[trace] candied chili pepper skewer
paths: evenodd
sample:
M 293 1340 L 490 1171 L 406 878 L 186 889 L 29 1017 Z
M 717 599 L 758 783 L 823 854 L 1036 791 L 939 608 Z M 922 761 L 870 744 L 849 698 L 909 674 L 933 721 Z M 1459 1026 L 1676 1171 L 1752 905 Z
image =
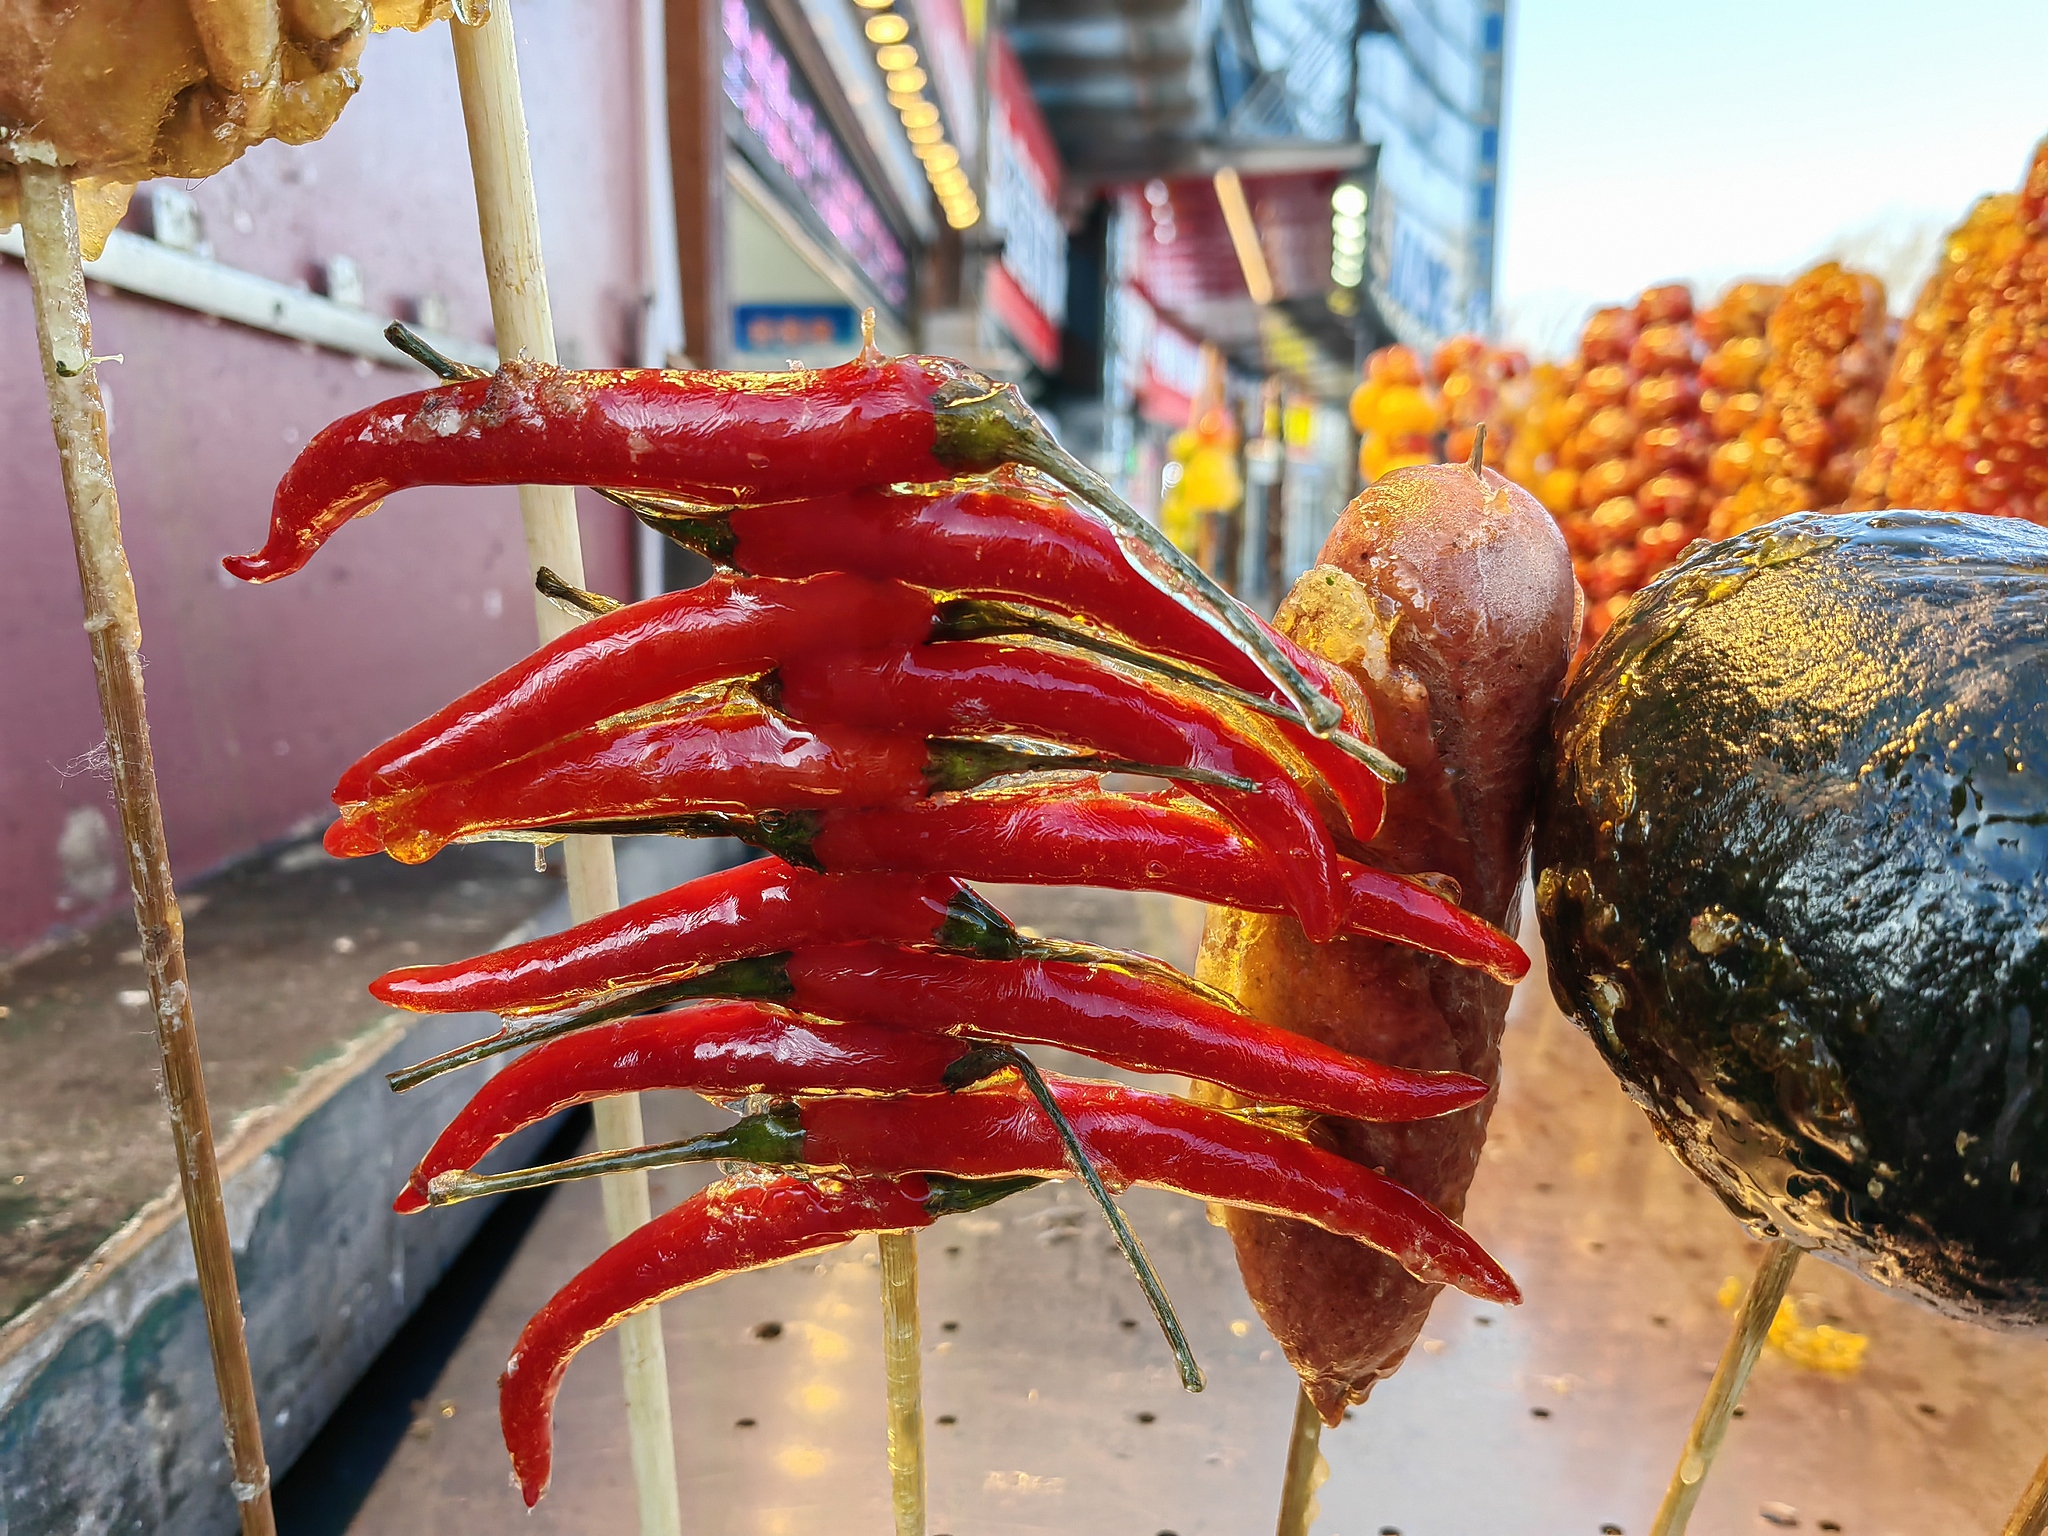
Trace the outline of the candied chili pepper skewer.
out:
M 369 984 L 372 995 L 392 1006 L 423 1013 L 488 1012 L 510 1017 L 550 1013 L 637 990 L 698 968 L 783 950 L 866 939 L 902 944 L 930 944 L 970 954 L 1006 957 L 1022 953 L 1022 937 L 986 899 L 951 877 L 893 874 L 824 875 L 770 858 L 703 876 L 565 930 L 451 964 L 411 966 L 389 972 Z
M 1144 575 L 1232 637 L 1283 690 L 1316 735 L 1336 729 L 1343 715 L 1243 608 L 1095 474 L 1052 440 L 1015 390 L 944 359 L 883 357 L 870 347 L 839 368 L 770 374 L 626 370 L 568 371 L 515 359 L 487 378 L 456 382 L 368 407 L 317 432 L 280 482 L 264 549 L 223 562 L 241 580 L 270 581 L 299 569 L 338 528 L 396 490 L 427 484 L 583 484 L 672 492 L 717 502 L 774 500 L 865 486 L 938 480 L 1014 462 L 1035 466 L 1071 489 L 1112 523 Z
M 1200 669 L 1184 666 L 1111 638 L 1107 632 L 1027 605 L 980 597 L 952 597 L 937 603 L 930 640 L 1025 638 L 1051 641 L 1096 655 L 1134 671 L 1156 676 L 1221 703 L 1232 704 L 1274 719 L 1291 749 L 1307 760 L 1343 807 L 1343 818 L 1362 841 L 1371 839 L 1384 808 L 1383 782 L 1402 782 L 1406 771 L 1376 747 L 1341 730 L 1321 739 L 1302 729 L 1297 713 L 1270 698 L 1252 693 Z M 629 605 L 618 599 L 569 585 L 544 565 L 535 574 L 536 591 L 580 617 L 603 617 Z M 1189 626 L 1214 639 L 1214 632 L 1191 618 Z
M 753 1093 L 940 1091 L 972 1075 L 979 1047 L 957 1040 L 877 1025 L 822 1023 L 758 1001 L 708 1003 L 678 1012 L 606 1023 L 528 1052 L 485 1081 L 422 1157 L 392 1207 L 403 1215 L 426 1209 L 431 1181 L 443 1172 L 471 1169 L 505 1139 L 568 1108 L 618 1094 L 661 1089 L 688 1090 L 719 1098 L 740 1098 Z
M 1121 969 L 1114 952 L 1062 945 L 1059 958 L 980 959 L 861 941 L 735 962 L 675 984 L 704 996 L 728 995 L 723 988 L 820 1017 L 1058 1047 L 1134 1071 L 1171 1074 L 1216 1083 L 1252 1101 L 1387 1123 L 1428 1119 L 1468 1107 L 1486 1096 L 1486 1084 L 1460 1073 L 1419 1071 L 1383 1065 L 1265 1025 L 1204 988 L 1173 985 L 1152 974 Z
M 691 589 L 624 606 L 545 579 L 536 583 L 548 595 L 565 595 L 596 618 L 530 654 L 366 754 L 342 773 L 335 798 L 346 804 L 488 771 L 551 742 L 662 706 L 682 694 L 768 672 L 781 660 L 821 648 L 889 649 L 940 636 L 951 638 L 1015 630 L 1015 622 L 998 614 L 967 614 L 903 582 L 831 573 L 797 580 L 718 577 Z M 1373 783 L 1361 810 L 1348 812 L 1362 838 L 1375 831 L 1383 797 Z
M 735 960 L 691 976 L 609 998 L 586 1012 L 486 1038 L 436 1060 L 429 1075 L 664 1006 L 710 998 L 747 998 L 842 1023 L 1060 1047 L 1133 1071 L 1181 1076 L 1218 1085 L 1252 1101 L 1377 1122 L 1424 1120 L 1465 1108 L 1485 1097 L 1487 1085 L 1464 1074 L 1389 1067 L 1265 1025 L 1188 979 L 1123 968 L 1124 955 L 1082 946 L 1057 946 L 1057 958 L 1031 953 L 1010 959 L 980 959 L 871 942 L 854 942 Z M 427 1079 L 414 1071 L 407 1087 Z
M 1108 1082 L 1047 1078 L 1056 1102 L 1081 1138 L 1089 1160 L 1111 1188 L 1140 1184 L 1311 1223 L 1386 1253 L 1418 1279 L 1455 1286 L 1480 1299 L 1518 1303 L 1516 1284 L 1468 1233 L 1427 1201 L 1369 1168 L 1236 1114 Z M 624 1152 L 602 1153 L 496 1176 L 445 1173 L 432 1182 L 432 1202 L 441 1203 L 618 1171 L 708 1160 L 736 1160 L 868 1173 L 941 1172 L 961 1177 L 1067 1176 L 1066 1149 L 1024 1085 L 997 1078 L 947 1095 L 902 1094 L 876 1098 L 801 1097 L 688 1141 Z
M 860 1234 L 924 1228 L 944 1214 L 974 1210 L 1044 1181 L 1034 1177 L 972 1182 L 938 1176 L 812 1179 L 786 1175 L 771 1178 L 726 1180 L 694 1195 L 613 1245 L 551 1298 L 525 1325 L 499 1381 L 501 1426 L 522 1496 L 530 1509 L 547 1489 L 552 1465 L 551 1410 L 564 1374 L 574 1354 L 629 1315 L 697 1286 L 844 1244 Z
M 1264 856 L 1223 820 L 1182 798 L 1083 790 L 1028 788 L 929 802 L 899 810 L 801 812 L 757 817 L 705 814 L 658 825 L 583 823 L 560 830 L 736 837 L 807 868 L 839 874 L 885 871 L 1006 883 L 1095 886 L 1109 889 L 1156 890 L 1246 911 L 1286 912 L 1286 899 Z M 1349 894 L 1344 930 L 1404 944 L 1477 968 L 1511 985 L 1527 972 L 1528 959 L 1512 938 L 1415 879 L 1340 860 Z
M 1215 705 L 1233 705 L 1278 719 L 1277 730 L 1290 756 L 1302 759 L 1301 783 L 1320 799 L 1326 793 L 1332 806 L 1324 813 L 1334 832 L 1347 830 L 1359 846 L 1369 842 L 1379 829 L 1385 808 L 1384 782 L 1402 782 L 1406 772 L 1379 751 L 1340 732 L 1320 739 L 1301 729 L 1295 717 L 1278 706 L 1212 676 L 1113 641 L 1099 631 L 1067 623 L 1041 611 L 1007 602 L 975 598 L 955 598 L 940 602 L 931 635 L 933 641 L 1010 639 L 1049 640 L 1102 658 L 1120 667 L 1188 688 Z M 602 616 L 625 606 L 620 600 L 570 587 L 543 566 L 534 583 L 541 594 L 581 615 Z
M 358 801 L 491 768 L 579 730 L 698 688 L 769 671 L 783 657 L 824 642 L 866 648 L 919 641 L 929 636 L 936 610 L 932 595 L 902 583 L 834 573 L 794 581 L 720 576 L 687 591 L 663 594 L 592 619 L 531 653 L 423 720 L 379 745 L 344 772 L 334 790 L 338 801 Z
M 654 1089 L 688 1089 L 724 1098 L 756 1093 L 836 1092 L 877 1093 L 958 1088 L 1006 1068 L 1021 1071 L 1066 1148 L 1073 1168 L 1097 1199 L 1172 1348 L 1188 1391 L 1202 1390 L 1202 1377 L 1180 1324 L 1141 1245 L 1109 1197 L 1076 1134 L 1031 1064 L 1014 1049 L 868 1025 L 820 1025 L 759 1003 L 725 1003 L 598 1026 L 525 1054 L 483 1084 L 416 1166 L 392 1207 L 400 1214 L 415 1214 L 430 1205 L 436 1180 L 466 1172 L 506 1138 L 566 1108 L 616 1094 Z
M 1193 696 L 1146 686 L 1081 656 L 986 640 L 850 653 L 813 652 L 785 660 L 773 675 L 773 701 L 799 719 L 877 728 L 887 725 L 927 735 L 988 735 L 1013 731 L 1078 745 L 1105 747 L 1123 756 L 1253 780 L 1256 794 L 1194 782 L 1190 792 L 1244 830 L 1270 856 L 1293 910 L 1314 940 L 1325 941 L 1341 930 L 1342 908 L 1335 848 L 1308 794 L 1272 756 Z M 1370 837 L 1380 823 L 1377 803 L 1361 836 Z
M 484 771 L 364 801 L 342 801 L 340 817 L 322 837 L 327 851 L 342 858 L 386 853 L 403 863 L 421 863 L 455 841 L 526 840 L 560 825 L 584 822 L 596 804 L 612 824 L 653 823 L 706 811 L 749 814 L 814 807 L 897 805 L 1022 774 L 1127 772 L 1183 781 L 1211 794 L 1249 793 L 1254 781 L 1194 764 L 1144 762 L 1066 747 L 1044 752 L 1005 742 L 916 736 L 833 722 L 803 727 L 748 695 L 725 694 L 647 723 L 629 718 L 563 739 Z
M 1244 701 L 1301 725 L 1287 695 L 1242 651 L 1131 568 L 1108 527 L 1071 504 L 1058 486 L 1027 470 L 1005 467 L 982 479 L 931 486 L 863 489 L 788 503 L 710 507 L 653 494 L 604 492 L 665 536 L 728 568 L 764 576 L 798 577 L 824 570 L 844 570 L 982 599 L 1011 599 L 1108 627 L 1145 650 L 1197 665 L 1238 691 Z M 1253 616 L 1253 620 L 1342 711 L 1345 733 L 1332 741 L 1385 778 L 1400 779 L 1401 768 L 1371 744 L 1371 713 L 1348 676 Z
M 1264 854 L 1222 819 L 1180 796 L 1034 788 L 938 802 L 898 811 L 800 813 L 751 828 L 772 851 L 805 853 L 826 869 L 846 871 L 881 867 L 991 881 L 1161 890 L 1243 910 L 1277 912 L 1291 910 Z M 1415 880 L 1366 865 L 1340 861 L 1349 895 L 1344 930 L 1402 942 L 1484 970 L 1511 984 L 1527 972 L 1528 958 L 1509 936 Z
M 1144 650 L 1117 645 L 1093 629 L 1078 629 L 1043 614 L 970 597 L 943 604 L 944 623 L 958 634 L 1030 634 L 1074 644 L 1197 686 L 1226 689 L 1239 704 L 1276 715 L 1304 739 L 1296 742 L 1342 793 L 1351 773 L 1330 752 L 1348 754 L 1381 779 L 1399 783 L 1405 771 L 1371 743 L 1372 714 L 1347 675 L 1251 614 L 1268 638 L 1341 709 L 1344 728 L 1324 739 L 1306 731 L 1288 697 L 1243 650 L 1131 566 L 1111 529 L 1074 506 L 1058 484 L 1029 469 L 1005 465 L 983 480 L 925 488 L 872 488 L 792 503 L 712 508 L 660 494 L 598 490 L 663 535 L 732 570 L 794 579 L 834 570 L 951 591 L 1019 597 L 1121 631 L 1144 645 L 1205 667 L 1214 677 L 1188 674 Z M 487 373 L 441 355 L 397 321 L 386 332 L 391 343 L 448 380 L 488 378 Z M 535 582 L 545 595 L 594 615 L 616 610 L 618 600 L 576 590 L 543 569 Z M 1372 835 L 1353 817 L 1361 838 Z

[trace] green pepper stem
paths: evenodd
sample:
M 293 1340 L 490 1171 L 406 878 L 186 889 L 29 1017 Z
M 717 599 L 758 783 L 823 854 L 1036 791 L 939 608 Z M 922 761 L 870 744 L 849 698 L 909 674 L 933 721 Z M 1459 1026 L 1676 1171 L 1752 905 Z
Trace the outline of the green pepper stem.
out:
M 642 523 L 682 547 L 692 550 L 717 565 L 730 566 L 739 540 L 730 523 L 730 508 L 696 503 L 658 493 L 640 492 L 629 493 L 599 488 L 599 494 L 632 513 Z
M 930 1193 L 923 1204 L 935 1218 L 942 1215 L 964 1213 L 979 1209 L 1012 1195 L 1048 1182 L 1036 1176 L 1023 1175 L 999 1179 L 965 1179 L 945 1175 L 929 1174 L 924 1176 Z
M 447 1205 L 474 1198 L 624 1172 L 708 1161 L 744 1161 L 771 1165 L 802 1162 L 804 1135 L 796 1105 L 784 1102 L 763 1113 L 746 1117 L 724 1128 L 689 1139 L 629 1149 L 603 1152 L 495 1175 L 482 1175 L 452 1170 L 433 1177 L 429 1185 L 428 1204 Z
M 809 846 L 822 826 L 818 812 L 800 811 L 769 811 L 748 815 L 713 812 L 691 812 L 635 819 L 595 819 L 551 826 L 544 832 L 529 829 L 472 834 L 458 841 L 523 841 L 552 843 L 576 835 L 712 837 L 731 837 L 779 857 L 796 866 L 816 872 L 825 872 Z
M 1026 1054 L 1012 1045 L 990 1044 L 989 1051 L 1006 1056 L 1053 1125 L 1078 1176 L 1099 1205 L 1173 1353 L 1184 1390 L 1195 1394 L 1205 1389 L 1205 1379 L 1170 1300 L 1141 1243 L 1095 1169 L 1086 1150 L 1037 1067 Z
M 1275 681 L 1300 710 L 1302 721 L 1313 734 L 1325 736 L 1342 724 L 1341 708 L 1315 688 L 1243 607 L 1094 472 L 1055 441 L 1012 385 L 999 385 L 979 375 L 966 372 L 942 386 L 933 399 L 938 428 L 934 452 L 942 461 L 963 469 L 986 469 L 1007 461 L 1038 469 L 1069 489 L 1106 519 L 1126 548 L 1141 555 L 1134 566 L 1163 591 L 1229 637 Z
M 1010 959 L 1022 954 L 1025 940 L 1002 913 L 971 887 L 963 886 L 948 902 L 946 915 L 935 937 L 936 946 L 989 959 Z

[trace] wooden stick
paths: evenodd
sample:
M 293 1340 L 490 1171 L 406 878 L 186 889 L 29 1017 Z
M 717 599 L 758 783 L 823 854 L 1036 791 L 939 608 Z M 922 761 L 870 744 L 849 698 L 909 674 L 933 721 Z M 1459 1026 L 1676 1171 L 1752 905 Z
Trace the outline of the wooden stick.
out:
M 921 1358 L 917 1258 L 914 1235 L 909 1232 L 879 1233 L 889 1456 L 895 1536 L 925 1536 L 927 1516 L 925 1442 L 921 1387 Z
M 2048 1531 L 2048 1458 L 2043 1458 L 2018 1505 L 2002 1529 L 2001 1536 L 2041 1536 Z
M 1306 1536 L 1320 1512 L 1315 1493 L 1329 1476 L 1329 1466 L 1320 1451 L 1321 1416 L 1304 1388 L 1298 1391 L 1290 1434 L 1276 1536 Z
M 1701 1492 L 1706 1475 L 1718 1453 L 1734 1409 L 1758 1357 L 1801 1256 L 1801 1250 L 1786 1239 L 1771 1242 L 1743 1300 L 1728 1341 L 1690 1431 L 1686 1445 L 1655 1518 L 1650 1536 L 1682 1536 Z
M 450 24 L 474 179 L 485 262 L 500 356 L 555 363 L 555 345 L 509 0 L 497 0 L 479 25 Z M 681 1522 L 665 1355 L 657 1308 L 647 1308 L 618 1327 L 627 1405 L 630 1449 L 643 1536 L 680 1536 Z M 536 573 L 545 566 L 574 587 L 585 584 L 573 487 L 529 486 L 519 488 L 530 565 Z M 566 840 L 568 903 L 572 921 L 581 922 L 620 905 L 610 838 L 579 837 Z M 637 1171 L 602 1180 L 607 1231 L 615 1242 L 651 1219 L 647 1174 Z M 601 1100 L 594 1106 L 597 1141 L 603 1149 L 632 1147 L 644 1140 L 638 1095 Z M 567 631 L 577 621 L 536 592 L 535 607 L 541 644 Z
M 51 417 L 61 462 L 108 752 L 160 1051 L 181 1187 L 222 1412 L 234 1495 L 244 1536 L 272 1536 L 275 1530 L 269 1478 L 186 974 L 182 920 L 173 885 L 146 717 L 137 600 L 121 537 L 118 502 L 107 450 L 105 407 L 96 378 L 72 189 L 52 157 L 52 164 L 17 163 L 23 241 Z

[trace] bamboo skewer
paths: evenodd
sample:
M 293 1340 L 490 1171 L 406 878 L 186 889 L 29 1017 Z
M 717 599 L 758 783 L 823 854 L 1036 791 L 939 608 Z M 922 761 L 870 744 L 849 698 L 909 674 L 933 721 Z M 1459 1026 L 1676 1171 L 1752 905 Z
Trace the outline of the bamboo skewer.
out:
M 73 193 L 56 164 L 29 164 L 24 144 L 17 149 L 23 242 L 54 434 L 59 450 L 109 759 L 162 1062 L 180 1180 L 223 1419 L 233 1491 L 244 1536 L 273 1536 L 275 1528 L 269 1477 L 185 968 L 182 920 L 173 885 L 146 717 L 137 600 L 121 537 L 118 502 L 107 450 L 105 406 L 96 379 Z
M 2048 1531 L 2048 1458 L 2044 1458 L 2036 1470 L 2018 1505 L 2001 1530 L 2000 1536 L 2041 1536 Z
M 500 357 L 557 361 L 509 0 L 498 0 L 477 24 L 451 23 L 450 29 L 477 196 L 479 223 Z M 680 1536 L 681 1522 L 665 1355 L 658 1309 L 651 1307 L 622 1322 L 618 1330 L 628 1416 L 630 1449 L 643 1536 Z M 519 490 L 529 562 L 536 576 L 544 566 L 575 587 L 585 584 L 573 487 L 524 485 Z M 564 842 L 570 918 L 579 923 L 620 905 L 611 838 L 587 835 Z M 651 1219 L 651 1202 L 644 1170 L 604 1178 L 602 1188 L 608 1234 L 617 1241 Z M 597 1142 L 604 1150 L 636 1146 L 644 1140 L 639 1098 L 627 1095 L 599 1101 L 594 1107 Z M 535 593 L 539 640 L 545 645 L 577 622 L 558 605 Z
M 921 1385 L 921 1354 L 917 1260 L 914 1234 L 906 1231 L 879 1233 L 885 1375 L 887 1395 L 887 1439 L 895 1536 L 925 1536 L 927 1520 L 925 1440 Z
M 1757 1359 L 1803 1252 L 1787 1239 L 1771 1242 L 1740 1306 L 1733 1329 L 1689 1433 L 1686 1445 L 1656 1516 L 1650 1536 L 1683 1536 L 1702 1489 L 1704 1480 L 1722 1444 L 1732 1414 Z
M 1316 1492 L 1329 1476 L 1329 1465 L 1319 1450 L 1322 1419 L 1305 1389 L 1299 1389 L 1297 1396 L 1288 1447 L 1276 1536 L 1307 1536 L 1319 1513 Z

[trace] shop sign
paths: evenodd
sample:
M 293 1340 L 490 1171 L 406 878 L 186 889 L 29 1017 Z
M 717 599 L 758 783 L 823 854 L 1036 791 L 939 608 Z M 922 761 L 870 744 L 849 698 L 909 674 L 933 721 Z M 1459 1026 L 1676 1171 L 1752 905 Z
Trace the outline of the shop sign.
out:
M 980 114 L 977 102 L 977 59 L 959 0 L 915 0 L 912 8 L 924 49 L 924 60 L 942 108 L 948 136 L 964 161 L 972 163 L 979 143 Z
M 984 307 L 1002 328 L 1042 370 L 1053 371 L 1059 367 L 1061 359 L 1061 333 L 1023 289 L 1005 264 L 996 263 L 986 269 L 982 296 Z
M 742 304 L 734 308 L 735 341 L 739 350 L 754 352 L 794 351 L 811 346 L 855 343 L 859 320 L 852 305 L 794 303 L 790 304 Z
M 1369 243 L 1369 289 L 1375 304 L 1402 342 L 1426 350 L 1467 325 L 1462 261 L 1446 240 L 1422 221 L 1407 214 L 1383 181 L 1374 201 L 1373 227 Z
M 1115 326 L 1119 370 L 1130 383 L 1132 401 L 1140 417 L 1176 431 L 1187 425 L 1194 399 L 1201 386 L 1203 368 L 1199 341 L 1160 315 L 1138 288 L 1124 284 L 1117 292 Z
M 989 281 L 991 307 L 1021 300 L 1033 313 L 1018 327 L 998 310 L 998 319 L 1043 369 L 1059 366 L 1059 332 L 1065 321 L 1067 271 L 1066 236 L 1057 213 L 1062 169 L 1058 152 L 1010 44 L 998 34 L 991 48 L 991 134 L 988 188 L 989 220 L 1005 239 L 1000 265 Z M 999 277 L 1006 277 L 1016 293 L 1000 292 Z
M 743 0 L 723 0 L 722 17 L 728 44 L 724 65 L 724 92 L 775 165 L 792 181 L 826 228 L 890 304 L 900 309 L 909 301 L 910 258 L 846 156 L 768 22 Z

